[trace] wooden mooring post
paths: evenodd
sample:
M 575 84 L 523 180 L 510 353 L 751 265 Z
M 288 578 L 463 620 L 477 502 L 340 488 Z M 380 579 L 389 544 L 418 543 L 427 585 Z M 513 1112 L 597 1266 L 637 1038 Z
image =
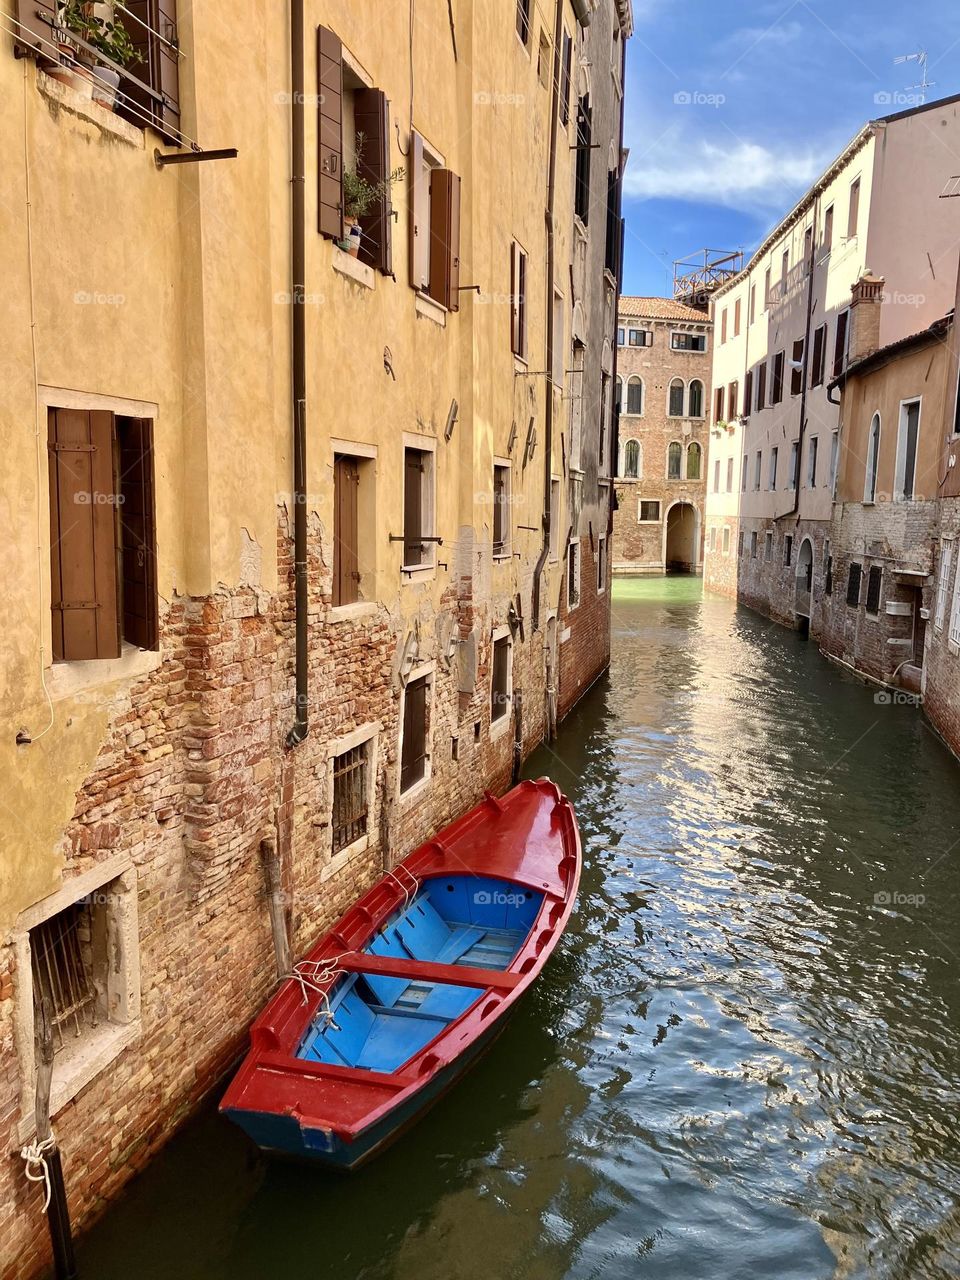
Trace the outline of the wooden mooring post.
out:
M 54 1056 L 53 1018 L 49 998 L 44 998 L 36 1008 L 36 1088 L 35 1111 L 36 1136 L 33 1145 L 24 1148 L 22 1154 L 27 1163 L 28 1178 L 44 1186 L 46 1210 L 51 1241 L 56 1280 L 76 1280 L 77 1272 L 61 1157 L 51 1125 L 50 1106 Z
M 272 837 L 266 837 L 260 841 L 260 851 L 264 869 L 270 918 L 278 973 L 282 978 L 291 972 L 291 951 L 283 893 L 280 860 L 276 842 Z

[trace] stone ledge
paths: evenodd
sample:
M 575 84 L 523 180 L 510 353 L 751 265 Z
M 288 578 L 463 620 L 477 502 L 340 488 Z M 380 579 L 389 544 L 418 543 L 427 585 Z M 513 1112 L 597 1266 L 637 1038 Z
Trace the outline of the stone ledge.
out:
M 332 266 L 335 271 L 365 288 L 371 290 L 375 289 L 375 272 L 372 268 L 340 248 L 335 244 L 333 248 Z
M 36 82 L 39 93 L 59 110 L 95 125 L 101 132 L 140 150 L 145 150 L 145 132 L 92 99 L 89 94 L 60 81 L 38 68 Z

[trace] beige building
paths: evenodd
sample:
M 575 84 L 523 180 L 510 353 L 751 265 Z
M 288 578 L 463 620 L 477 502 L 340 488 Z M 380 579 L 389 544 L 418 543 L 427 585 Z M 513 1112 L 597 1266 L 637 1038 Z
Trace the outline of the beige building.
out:
M 710 401 L 711 323 L 706 312 L 670 298 L 623 297 L 619 306 L 616 396 L 619 406 L 619 462 L 613 536 L 613 571 L 617 574 L 656 574 L 672 571 L 697 573 L 702 569 L 704 502 L 707 482 L 706 465 L 708 413 Z
M 886 300 L 880 315 L 879 346 L 892 344 L 941 318 L 952 304 L 957 262 L 956 219 L 951 202 L 939 199 L 951 175 L 960 138 L 960 99 L 949 98 L 868 123 L 765 239 L 744 270 L 714 293 L 713 399 L 709 467 L 734 473 L 733 487 L 707 493 L 707 548 L 704 581 L 779 621 L 820 633 L 822 596 L 839 449 L 840 421 L 826 388 L 848 366 L 851 287 L 870 271 L 885 280 Z
M 49 998 L 57 1025 L 52 1108 L 76 1224 L 98 1212 L 227 1070 L 275 977 L 261 861 L 277 853 L 295 954 L 391 863 L 480 796 L 509 782 L 512 768 L 604 669 L 609 651 L 609 556 L 624 41 L 632 30 L 629 0 L 417 4 L 369 12 L 345 0 L 314 0 L 277 15 L 247 2 L 231 13 L 245 38 L 224 44 L 221 15 L 167 1 L 122 10 L 142 60 L 121 65 L 116 101 L 101 48 L 56 26 L 51 5 L 25 0 L 3 8 L 0 93 L 6 106 L 0 227 L 8 278 L 0 419 L 11 497 L 0 516 L 4 580 L 15 585 L 2 653 L 5 835 L 0 868 L 0 1132 L 8 1155 L 0 1181 L 0 1276 L 32 1277 L 47 1251 L 41 1196 L 16 1154 L 32 1134 L 35 1000 Z M 375 195 L 352 226 L 358 177 Z

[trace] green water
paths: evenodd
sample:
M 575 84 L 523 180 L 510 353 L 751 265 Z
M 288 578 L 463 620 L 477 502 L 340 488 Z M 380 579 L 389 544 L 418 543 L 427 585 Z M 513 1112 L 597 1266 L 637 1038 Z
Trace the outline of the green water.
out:
M 957 766 L 912 708 L 883 704 L 794 635 L 702 592 L 696 579 L 670 578 L 616 583 L 612 670 L 565 723 L 557 746 L 530 759 L 529 774 L 550 773 L 576 804 L 584 838 L 585 866 L 578 911 L 544 976 L 485 1060 L 403 1140 L 368 1168 L 348 1178 L 265 1161 L 210 1109 L 188 1127 L 81 1244 L 83 1280 L 240 1280 L 291 1276 L 317 1280 L 542 1280 L 643 1277 L 676 1280 L 913 1280 L 960 1275 L 960 997 L 960 793 Z

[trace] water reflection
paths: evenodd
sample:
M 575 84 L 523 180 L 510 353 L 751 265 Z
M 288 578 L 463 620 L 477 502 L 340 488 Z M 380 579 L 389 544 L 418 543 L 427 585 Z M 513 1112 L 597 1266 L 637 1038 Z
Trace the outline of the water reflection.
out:
M 84 1275 L 230 1280 L 305 1272 L 323 1280 L 607 1277 L 916 1280 L 960 1274 L 958 956 L 960 817 L 956 766 L 912 708 L 877 705 L 872 692 L 828 665 L 801 639 L 721 600 L 700 598 L 698 583 L 672 579 L 617 585 L 613 670 L 568 719 L 555 750 L 537 753 L 528 772 L 552 774 L 577 804 L 587 852 L 581 899 L 571 930 L 540 984 L 490 1053 L 459 1089 L 381 1160 L 348 1180 L 261 1161 L 232 1129 L 207 1113 L 176 1141 L 84 1243 Z

